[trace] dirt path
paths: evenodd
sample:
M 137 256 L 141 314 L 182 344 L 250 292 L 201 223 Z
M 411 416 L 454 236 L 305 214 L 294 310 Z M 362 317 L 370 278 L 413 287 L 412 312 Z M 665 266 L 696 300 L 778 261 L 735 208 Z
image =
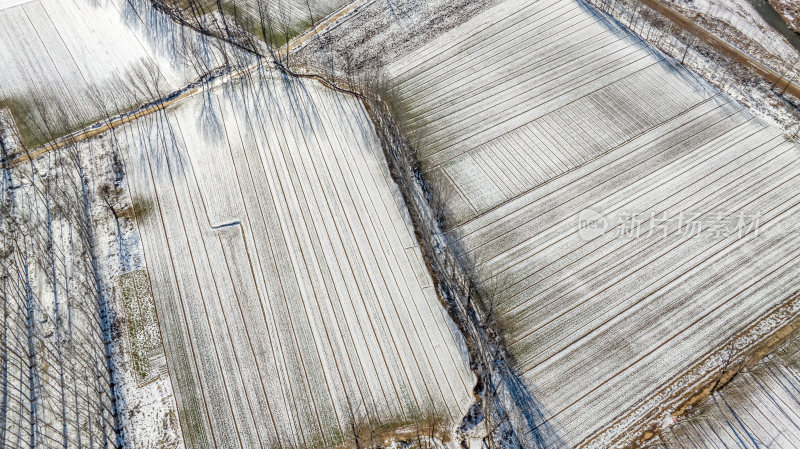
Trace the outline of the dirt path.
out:
M 706 30 L 679 12 L 664 4 L 659 0 L 640 0 L 646 5 L 683 29 L 687 31 L 734 61 L 752 70 L 768 82 L 777 86 L 796 97 L 800 99 L 800 85 L 789 81 L 780 74 L 767 67 L 719 37 Z
M 105 132 L 162 109 L 169 107 L 184 98 L 193 95 L 202 89 L 206 81 L 199 80 L 177 91 L 171 93 L 152 103 L 105 120 L 101 120 L 68 135 L 29 151 L 21 150 L 16 153 L 9 155 L 9 166 L 15 166 L 21 163 L 40 157 L 48 152 L 68 145 L 95 137 Z M 324 18 L 313 27 L 291 41 L 276 52 L 291 52 L 296 48 L 325 30 L 329 26 L 337 20 L 370 0 L 356 0 Z M 216 75 L 212 78 L 221 78 L 225 81 L 241 77 L 256 70 L 263 65 L 269 65 L 270 61 L 265 62 L 256 62 L 244 68 L 232 73 Z
M 337 20 L 369 1 L 370 0 L 355 0 L 337 11 L 336 11 L 319 22 L 311 29 L 293 39 L 285 46 L 278 50 L 278 52 L 292 52 L 298 47 L 302 45 L 308 40 L 323 32 L 329 26 Z
M 181 99 L 197 92 L 198 88 L 193 88 L 185 91 L 172 99 L 163 101 L 155 105 L 143 107 L 128 114 L 116 117 L 109 120 L 103 120 L 91 125 L 87 128 L 80 130 L 37 148 L 32 150 L 20 150 L 13 154 L 9 155 L 9 166 L 13 167 L 21 163 L 38 158 L 50 151 L 61 148 L 67 145 L 89 139 L 97 136 L 111 129 L 118 127 L 163 108 L 167 107 Z
M 695 23 L 679 12 L 664 4 L 659 0 L 640 0 L 646 5 L 685 30 L 702 40 L 736 62 L 751 69 L 768 82 L 777 86 L 800 99 L 800 85 L 789 80 Z M 197 92 L 201 87 L 193 83 L 177 95 L 169 99 L 111 119 L 102 121 L 64 137 L 23 154 L 10 155 L 12 159 L 10 165 L 14 165 L 40 156 L 51 150 L 59 148 L 71 143 L 91 138 L 136 119 L 171 105 L 184 98 Z M 367 2 L 369 0 L 356 0 L 325 18 L 312 29 L 294 39 L 277 52 L 292 51 L 325 30 L 329 26 L 345 15 Z M 257 68 L 257 64 L 230 75 L 230 78 L 237 78 Z

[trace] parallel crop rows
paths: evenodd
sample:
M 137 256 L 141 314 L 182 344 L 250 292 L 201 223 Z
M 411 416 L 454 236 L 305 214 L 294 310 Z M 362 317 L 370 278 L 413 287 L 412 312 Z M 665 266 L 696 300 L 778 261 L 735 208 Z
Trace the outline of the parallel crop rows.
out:
M 377 138 L 360 103 L 311 83 L 303 83 L 265 72 L 186 101 L 178 108 L 144 118 L 120 130 L 133 202 L 148 202 L 150 212 L 140 219 L 140 230 L 186 444 L 191 447 L 290 447 L 333 446 L 404 427 L 416 422 L 438 422 L 441 430 L 460 419 L 469 406 L 472 377 L 464 363 L 459 337 L 438 301 L 415 242 L 401 198 L 388 173 Z
M 3 63 L 2 81 L 0 85 L 0 107 L 9 107 L 28 145 L 37 145 L 71 130 L 97 121 L 175 90 L 224 63 L 219 43 L 178 25 L 167 16 L 156 12 L 148 0 L 105 0 L 97 2 L 88 0 L 37 0 L 0 8 L 0 59 Z M 66 123 L 51 123 L 51 131 L 30 129 L 33 122 L 54 121 L 56 116 Z
M 790 345 L 780 349 L 776 354 L 739 374 L 731 383 L 704 403 L 702 407 L 683 420 L 675 427 L 661 436 L 659 440 L 664 446 L 677 448 L 700 447 L 711 449 L 737 447 L 794 447 L 800 439 L 800 429 L 798 425 L 798 405 L 800 386 L 800 369 L 798 362 L 797 342 L 795 337 Z
M 422 164 L 432 177 L 449 180 L 457 194 L 452 206 L 456 222 L 466 220 L 610 150 L 707 98 L 708 93 L 685 88 L 688 73 L 678 71 L 635 37 L 625 37 L 625 31 L 597 20 L 577 2 L 549 1 L 535 4 L 504 2 L 472 20 L 469 24 L 432 42 L 388 68 L 398 95 L 412 112 L 409 125 L 421 135 Z
M 800 220 L 798 147 L 687 72 L 582 3 L 572 0 L 503 2 L 389 67 L 396 95 L 409 112 L 407 123 L 419 138 L 424 171 L 434 184 L 449 183 L 447 201 L 455 218 L 451 235 L 472 262 L 520 370 L 567 443 L 606 446 L 655 406 L 654 398 L 670 399 L 672 383 L 798 289 L 799 238 L 792 230 Z M 578 229 L 587 209 L 591 218 L 602 217 L 602 228 L 588 236 Z
M 257 21 L 260 17 L 259 8 L 266 9 L 270 11 L 261 11 L 266 14 L 267 12 L 272 16 L 280 23 L 285 24 L 297 31 L 303 31 L 304 28 L 311 25 L 310 21 L 318 22 L 324 17 L 350 2 L 346 0 L 314 0 L 310 1 L 298 0 L 284 0 L 276 2 L 265 2 L 262 0 L 246 0 L 236 5 L 240 8 L 252 19 Z M 279 24 L 274 26 L 280 28 Z

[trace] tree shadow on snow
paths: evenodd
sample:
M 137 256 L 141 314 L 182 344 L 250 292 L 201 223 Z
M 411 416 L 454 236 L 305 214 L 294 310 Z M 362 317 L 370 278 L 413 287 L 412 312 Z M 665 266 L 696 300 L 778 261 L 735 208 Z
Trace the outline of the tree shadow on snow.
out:
M 578 6 L 614 35 L 637 45 L 644 51 L 654 58 L 661 67 L 675 76 L 706 98 L 716 95 L 719 91 L 675 59 L 661 51 L 624 25 L 620 21 L 583 0 L 574 0 Z
M 121 5 L 120 13 L 126 24 L 142 39 L 148 52 L 166 59 L 173 69 L 182 73 L 193 71 L 194 77 L 199 77 L 212 69 L 224 65 L 224 60 L 220 56 L 222 45 L 211 38 L 179 24 L 173 20 L 170 16 L 155 9 L 149 0 L 125 0 Z M 221 48 L 214 49 L 215 44 Z
M 220 147 L 226 144 L 223 140 L 225 136 L 225 129 L 221 117 L 217 96 L 225 92 L 219 92 L 205 82 L 200 89 L 199 95 L 200 95 L 197 114 L 196 127 L 205 142 L 215 147 Z

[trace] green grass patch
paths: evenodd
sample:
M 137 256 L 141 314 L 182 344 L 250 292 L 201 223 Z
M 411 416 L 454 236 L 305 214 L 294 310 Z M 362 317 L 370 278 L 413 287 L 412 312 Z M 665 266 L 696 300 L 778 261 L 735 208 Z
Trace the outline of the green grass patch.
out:
M 130 217 L 140 222 L 140 223 L 146 218 L 152 214 L 154 210 L 154 204 L 149 198 L 134 196 L 132 199 L 131 207 L 121 212 L 120 216 Z
M 238 26 L 260 40 L 276 49 L 281 47 L 293 39 L 311 28 L 314 23 L 308 18 L 287 24 L 282 23 L 276 10 L 272 20 L 271 29 L 267 26 L 262 27 L 257 13 L 251 16 L 245 13 L 245 10 L 231 1 L 218 2 L 214 0 L 203 0 L 194 2 L 201 12 L 207 14 L 220 10 L 225 16 L 234 20 Z M 190 14 L 190 2 L 186 0 L 164 0 L 166 4 L 177 8 Z
M 222 2 L 222 10 L 225 15 L 233 18 L 240 27 L 275 49 L 282 47 L 296 37 L 302 34 L 311 28 L 313 24 L 310 19 L 305 19 L 289 24 L 285 24 L 273 19 L 271 30 L 266 24 L 263 28 L 257 17 L 251 17 L 243 13 L 241 8 L 236 8 L 232 3 L 226 2 Z
M 149 379 L 154 373 L 150 372 L 151 360 L 162 352 L 161 343 L 154 303 L 146 270 L 136 270 L 120 276 L 118 280 L 122 294 L 126 315 L 126 322 L 128 333 L 128 342 L 134 371 L 139 382 L 143 382 Z
M 288 26 L 286 30 L 282 27 L 274 33 L 265 37 L 259 25 L 255 23 L 253 29 L 247 29 L 273 48 L 279 48 L 283 46 L 312 27 L 312 22 L 309 20 L 304 20 Z
M 215 10 L 217 4 L 215 0 L 194 0 L 192 3 L 202 8 L 206 12 L 211 12 Z M 164 3 L 169 6 L 173 6 L 178 8 L 182 10 L 190 8 L 190 2 L 187 0 L 164 0 Z
M 35 148 L 49 141 L 49 133 L 43 131 L 42 127 L 36 125 L 30 114 L 33 109 L 33 102 L 18 98 L 0 98 L 0 108 L 8 109 L 16 125 L 19 136 L 23 144 L 27 148 Z
M 103 117 L 98 116 L 85 119 L 76 119 L 75 115 L 64 110 L 65 104 L 60 104 L 60 100 L 56 98 L 47 98 L 37 102 L 28 98 L 9 97 L 0 99 L 0 108 L 5 108 L 9 110 L 15 123 L 24 147 L 28 149 L 34 149 L 95 123 Z

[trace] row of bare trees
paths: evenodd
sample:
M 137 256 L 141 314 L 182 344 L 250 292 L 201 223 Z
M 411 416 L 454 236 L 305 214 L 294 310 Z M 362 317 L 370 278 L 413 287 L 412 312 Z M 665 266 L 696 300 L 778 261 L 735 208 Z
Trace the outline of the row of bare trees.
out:
M 784 427 L 783 419 L 795 416 L 796 406 L 800 401 L 800 334 L 794 330 L 773 352 L 761 359 L 759 354 L 743 354 L 732 345 L 725 349 L 719 373 L 708 398 L 679 419 L 670 432 L 663 433 L 645 446 L 651 448 L 681 448 L 689 444 L 706 447 L 728 447 L 733 444 L 757 448 L 774 448 L 791 438 L 792 432 Z M 756 427 L 752 426 L 751 416 L 763 416 Z
M 37 139 L 23 141 L 13 132 L 0 132 L 0 299 L 2 314 L 0 345 L 0 447 L 17 448 L 59 447 L 127 447 L 122 420 L 114 339 L 118 331 L 103 279 L 96 230 L 98 205 L 115 219 L 120 256 L 124 252 L 120 234 L 119 193 L 125 178 L 114 132 L 102 141 L 84 140 L 74 133 L 76 126 L 92 121 L 99 114 L 101 121 L 92 126 L 113 125 L 122 115 L 153 107 L 158 109 L 173 95 L 157 64 L 145 60 L 104 87 L 89 86 L 77 103 L 35 94 L 26 99 L 15 123 L 0 122 L 0 131 L 23 127 Z M 209 3 L 191 0 L 181 16 L 191 18 L 182 24 L 203 32 L 199 40 L 180 32 L 175 48 L 180 60 L 198 74 L 200 87 L 205 91 L 207 80 L 220 74 L 219 57 L 223 59 L 224 72 L 250 64 L 252 52 L 288 65 L 288 52 L 283 57 L 272 50 L 273 46 L 256 43 L 249 33 L 242 33 L 242 24 L 258 29 L 261 39 L 267 42 L 289 41 L 293 32 L 289 20 L 274 19 L 278 13 L 274 2 L 257 1 L 256 15 L 240 15 L 235 3 L 216 1 L 220 20 L 209 20 Z M 104 145 L 110 145 L 111 170 L 96 167 L 88 154 Z M 50 142 L 42 156 L 31 157 L 42 142 Z M 109 180 L 97 176 L 98 171 L 112 174 Z
M 99 143 L 69 141 L 37 158 L 24 158 L 20 155 L 30 154 L 25 142 L 16 138 L 15 133 L 4 132 L 2 142 L 0 201 L 0 301 L 2 305 L 2 330 L 0 350 L 0 381 L 2 385 L 0 400 L 0 447 L 18 448 L 49 447 L 125 447 L 113 344 L 116 331 L 113 317 L 102 281 L 96 236 L 96 207 L 99 181 L 87 171 L 86 152 Z M 77 106 L 69 110 L 45 98 L 33 98 L 27 104 L 26 114 L 18 119 L 50 141 L 57 139 L 78 120 L 85 110 Z M 125 91 L 129 99 L 136 95 L 136 83 L 129 83 Z M 112 102 L 103 102 L 104 107 L 110 111 Z M 95 91 L 98 104 L 103 96 Z M 6 121 L 0 127 L 14 126 Z
M 800 117 L 800 105 L 794 97 L 788 96 L 786 91 L 800 76 L 800 58 L 793 60 L 783 60 L 778 56 L 763 48 L 750 48 L 761 44 L 746 37 L 729 35 L 737 32 L 730 26 L 716 27 L 715 32 L 722 32 L 721 38 L 730 40 L 738 46 L 745 46 L 744 50 L 752 55 L 769 55 L 768 59 L 759 61 L 779 75 L 778 79 L 764 84 L 759 75 L 739 62 L 724 55 L 698 36 L 682 27 L 652 8 L 642 0 L 586 0 L 591 4 L 616 19 L 646 40 L 687 66 L 693 66 L 697 59 L 708 59 L 720 67 L 709 81 L 723 89 L 729 86 L 763 86 L 765 92 L 779 100 L 794 117 Z M 795 138 L 800 134 L 800 124 L 795 127 L 788 125 L 787 132 Z M 700 18 L 709 22 L 714 18 Z M 769 84 L 768 91 L 765 84 Z
M 175 21 L 204 35 L 218 38 L 240 50 L 260 57 L 265 57 L 285 67 L 289 66 L 290 52 L 287 43 L 298 34 L 315 25 L 319 14 L 310 0 L 284 0 L 280 1 L 268 0 L 185 0 L 177 2 L 170 0 L 151 0 L 156 9 L 170 15 Z

